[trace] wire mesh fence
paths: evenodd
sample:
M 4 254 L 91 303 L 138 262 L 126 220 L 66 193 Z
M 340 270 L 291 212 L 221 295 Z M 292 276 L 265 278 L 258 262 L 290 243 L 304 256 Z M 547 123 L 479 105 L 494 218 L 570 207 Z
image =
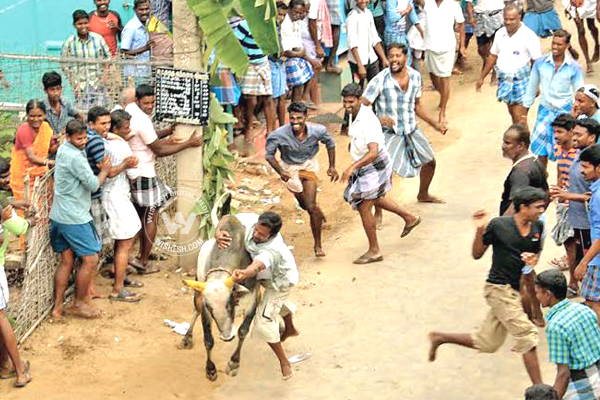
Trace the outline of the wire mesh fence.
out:
M 29 55 L 4 53 L 0 47 L 0 109 L 21 110 L 28 100 L 41 98 L 45 97 L 42 82 L 42 77 L 45 72 L 55 71 L 62 75 L 63 97 L 71 102 L 77 110 L 85 112 L 93 105 L 99 105 L 111 108 L 119 102 L 122 91 L 125 87 L 132 87 L 142 83 L 154 84 L 156 67 L 172 67 L 172 61 L 166 59 L 143 62 L 121 57 L 108 59 L 76 58 L 70 58 L 47 55 Z
M 141 83 L 154 84 L 155 68 L 170 66 L 170 61 L 139 62 L 120 58 L 108 60 L 73 59 L 42 55 L 4 54 L 0 48 L 0 111 L 5 110 L 23 112 L 27 100 L 45 98 L 42 83 L 42 76 L 45 72 L 55 70 L 63 76 L 63 96 L 73 104 L 77 110 L 84 113 L 93 105 L 102 105 L 110 109 L 119 102 L 123 88 Z M 24 340 L 39 324 L 46 317 L 53 305 L 54 276 L 60 257 L 53 252 L 50 243 L 49 228 L 50 224 L 49 215 L 52 201 L 53 181 L 51 172 L 36 180 L 31 198 L 37 219 L 37 225 L 31 228 L 27 236 L 27 251 L 16 270 L 9 271 L 9 281 L 10 301 L 7 311 L 14 323 L 15 331 L 20 341 Z M 177 171 L 175 157 L 165 157 L 159 159 L 156 165 L 157 174 L 168 186 L 177 187 Z M 0 127 L 2 132 L 12 132 L 8 145 L 13 142 L 15 129 L 21 120 L 13 113 L 8 119 L 9 123 Z M 161 128 L 162 124 L 157 124 L 157 128 Z

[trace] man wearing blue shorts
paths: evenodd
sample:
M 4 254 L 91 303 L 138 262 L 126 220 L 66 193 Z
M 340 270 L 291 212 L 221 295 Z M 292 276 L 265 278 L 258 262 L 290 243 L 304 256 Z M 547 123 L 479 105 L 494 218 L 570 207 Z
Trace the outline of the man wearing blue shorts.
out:
M 53 250 L 61 255 L 61 262 L 55 274 L 55 283 L 54 308 L 52 314 L 55 319 L 61 319 L 64 313 L 64 296 L 70 276 L 73 270 L 75 258 L 81 258 L 81 266 L 77 275 L 75 286 L 75 297 L 72 305 L 67 311 L 71 314 L 86 318 L 95 318 L 100 316 L 100 311 L 91 306 L 90 283 L 98 263 L 98 253 L 102 247 L 90 213 L 91 203 L 91 195 L 104 183 L 111 169 L 110 159 L 106 156 L 99 165 L 100 171 L 96 177 L 89 164 L 84 151 L 87 140 L 87 128 L 81 121 L 72 120 L 67 123 L 66 129 L 67 141 L 59 148 L 56 159 L 56 169 L 54 175 L 54 192 L 52 208 L 50 214 L 50 239 Z

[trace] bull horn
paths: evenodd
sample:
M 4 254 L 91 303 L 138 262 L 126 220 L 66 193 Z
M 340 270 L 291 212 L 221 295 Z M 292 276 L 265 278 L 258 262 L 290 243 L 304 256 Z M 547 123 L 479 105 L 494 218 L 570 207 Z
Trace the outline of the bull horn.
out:
M 194 280 L 182 280 L 182 281 L 184 285 L 193 289 L 197 291 L 202 292 L 206 287 L 206 282 L 202 282 Z
M 229 289 L 231 289 L 234 285 L 235 283 L 232 276 L 231 276 L 227 278 L 226 278 L 224 282 L 225 286 Z

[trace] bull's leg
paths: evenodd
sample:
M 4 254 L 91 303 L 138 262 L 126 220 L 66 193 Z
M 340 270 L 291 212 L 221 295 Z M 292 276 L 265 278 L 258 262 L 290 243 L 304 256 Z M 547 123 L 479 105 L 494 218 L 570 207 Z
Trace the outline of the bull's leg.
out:
M 246 316 L 238 331 L 238 339 L 239 337 L 238 345 L 235 351 L 232 355 L 228 364 L 226 371 L 227 374 L 233 377 L 237 375 L 240 366 L 241 350 L 245 338 L 249 331 L 250 325 L 255 315 L 257 307 L 257 301 L 255 301 L 251 308 L 249 313 Z
M 198 317 L 202 308 L 202 302 L 201 295 L 195 291 L 194 298 L 194 313 L 191 320 L 189 328 L 184 337 L 179 347 L 181 349 L 193 349 L 193 330 Z
M 217 380 L 217 370 L 215 365 L 211 359 L 211 352 L 214 346 L 214 340 L 212 335 L 211 324 L 211 320 L 208 311 L 204 305 L 201 312 L 204 337 L 204 342 L 207 354 L 206 369 L 206 376 L 208 380 L 213 381 Z
M 190 323 L 190 324 L 189 328 L 184 337 L 179 347 L 181 349 L 192 349 L 193 347 L 193 329 L 199 314 L 195 309 Z

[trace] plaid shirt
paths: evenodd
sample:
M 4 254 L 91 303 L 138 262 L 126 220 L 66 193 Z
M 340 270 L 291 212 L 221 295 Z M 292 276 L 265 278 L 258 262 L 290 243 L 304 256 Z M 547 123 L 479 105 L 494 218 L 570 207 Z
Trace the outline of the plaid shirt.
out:
M 547 325 L 546 332 L 549 349 L 549 360 L 556 364 L 568 364 L 570 370 L 579 370 L 584 369 L 596 363 L 600 358 L 600 331 L 596 314 L 587 306 L 577 303 L 571 303 L 567 298 L 553 306 L 546 315 Z
M 404 133 L 409 134 L 415 131 L 417 127 L 417 123 L 415 111 L 415 100 L 421 97 L 421 78 L 419 73 L 406 65 L 409 75 L 409 83 L 406 91 L 402 90 L 394 77 L 392 76 L 390 68 L 387 68 L 382 71 L 370 81 L 363 95 L 363 97 L 375 105 L 375 111 L 378 117 L 386 116 L 396 121 L 396 126 L 395 133 L 398 134 Z M 386 129 L 384 126 L 384 133 Z
M 84 41 L 76 34 L 69 37 L 63 45 L 61 55 L 62 57 L 88 59 L 97 59 L 110 58 L 111 54 L 108 46 L 102 36 L 89 31 L 88 40 Z M 84 89 L 88 87 L 95 88 L 99 87 L 101 78 L 106 64 L 95 64 L 67 62 L 63 64 L 63 70 L 74 79 L 73 83 L 78 84 L 80 89 Z

